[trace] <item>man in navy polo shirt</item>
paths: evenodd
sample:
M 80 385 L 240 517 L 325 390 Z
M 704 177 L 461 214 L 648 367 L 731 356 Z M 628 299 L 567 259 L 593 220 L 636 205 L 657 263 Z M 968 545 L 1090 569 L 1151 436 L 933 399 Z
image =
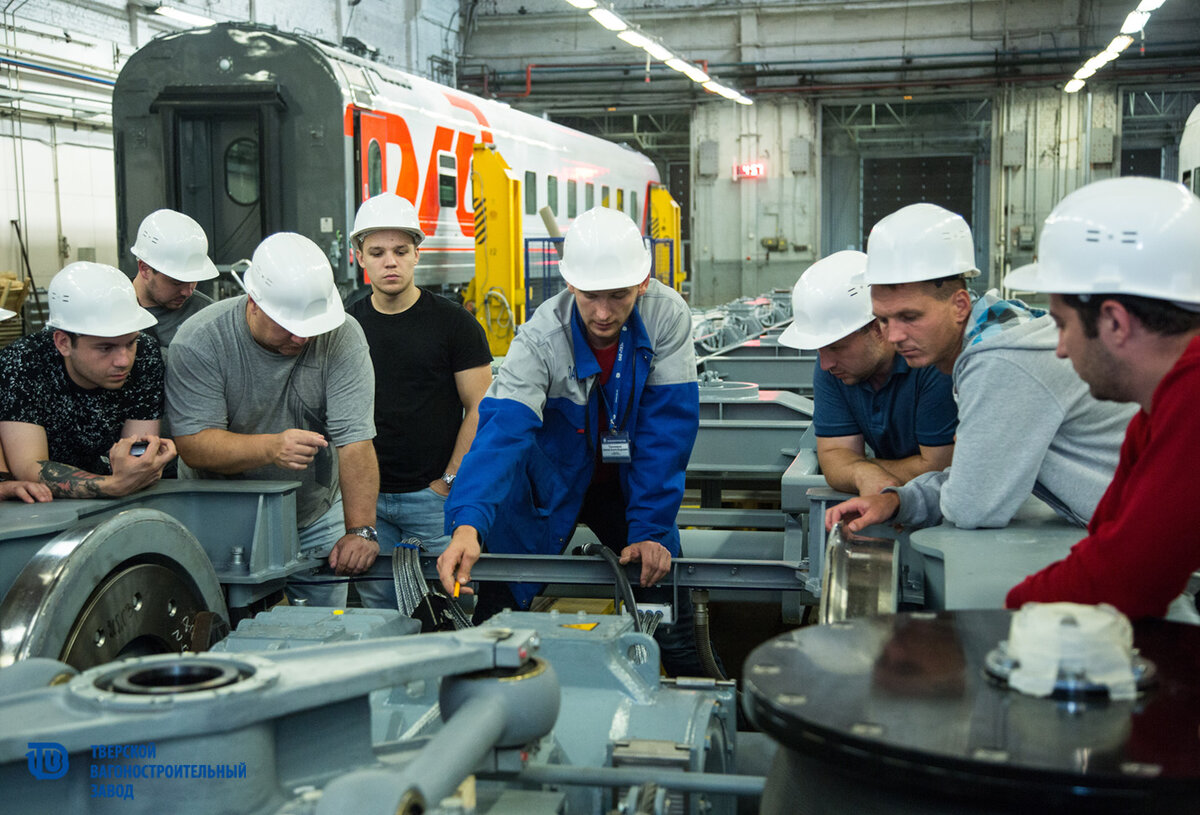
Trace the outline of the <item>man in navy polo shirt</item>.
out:
M 814 372 L 815 429 L 819 464 L 828 484 L 837 490 L 862 495 L 873 495 L 890 486 L 900 486 L 921 473 L 947 468 L 951 462 L 957 418 L 950 377 L 931 367 L 913 370 L 885 338 L 873 314 L 870 294 L 864 278 L 867 255 L 856 251 L 840 251 L 816 263 L 803 274 L 793 289 L 793 323 L 781 334 L 780 344 L 805 350 L 818 349 L 820 364 Z M 875 457 L 867 456 L 868 444 Z

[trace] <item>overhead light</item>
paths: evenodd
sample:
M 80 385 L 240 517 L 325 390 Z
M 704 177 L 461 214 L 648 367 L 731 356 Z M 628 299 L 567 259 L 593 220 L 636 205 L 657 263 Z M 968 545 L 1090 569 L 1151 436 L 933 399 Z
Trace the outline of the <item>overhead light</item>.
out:
M 609 30 L 618 32 L 623 31 L 628 28 L 627 23 L 617 15 L 611 11 L 601 8 L 594 8 L 589 11 L 589 15 L 604 27 Z
M 674 70 L 684 74 L 693 81 L 701 84 L 710 80 L 710 78 L 706 72 L 694 65 L 680 58 L 673 58 L 666 61 L 666 65 Z
M 1096 73 L 1096 69 L 1089 67 L 1085 65 L 1076 71 L 1074 75 L 1074 79 L 1086 80 Z
M 172 7 L 164 5 L 159 5 L 153 9 L 154 13 L 167 18 L 197 27 L 209 26 L 214 25 L 216 21 L 210 18 Z
M 659 43 L 652 41 L 642 47 L 652 58 L 664 62 L 674 58 L 674 54 L 668 49 Z
M 597 4 L 596 0 L 566 0 L 567 3 L 576 8 L 584 10 L 589 10 L 595 8 Z
M 1068 81 L 1064 87 L 1064 91 L 1067 93 L 1073 93 L 1077 92 L 1085 86 L 1084 80 L 1078 78 L 1074 78 Z
M 1142 0 L 1142 2 L 1137 6 L 1136 11 L 1141 12 L 1151 12 L 1158 9 L 1166 0 Z
M 1120 29 L 1120 33 L 1128 35 L 1142 31 L 1150 16 L 1150 11 L 1145 11 L 1136 10 L 1129 13 Z
M 730 100 L 735 100 L 741 95 L 736 91 L 721 84 L 712 80 L 702 83 L 703 88 Z
M 753 105 L 753 100 L 749 98 L 744 95 L 739 94 L 734 101 L 740 104 L 745 105 Z
M 1110 42 L 1105 51 L 1108 52 L 1119 54 L 1129 47 L 1132 43 L 1134 38 L 1128 35 L 1119 35 Z
M 618 38 L 631 45 L 638 48 L 645 48 L 651 41 L 651 40 L 635 30 L 627 29 L 618 33 Z

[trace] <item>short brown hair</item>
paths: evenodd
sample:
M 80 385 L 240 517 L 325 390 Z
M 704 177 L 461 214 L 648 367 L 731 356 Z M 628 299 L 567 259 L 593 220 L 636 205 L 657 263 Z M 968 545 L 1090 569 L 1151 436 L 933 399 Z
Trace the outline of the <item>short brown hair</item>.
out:
M 1167 336 L 1177 335 L 1200 329 L 1200 312 L 1189 311 L 1164 300 L 1124 294 L 1094 294 L 1084 295 L 1062 294 L 1063 301 L 1078 313 L 1086 336 L 1092 338 L 1098 337 L 1098 320 L 1102 303 L 1107 300 L 1118 302 L 1132 314 L 1150 331 Z

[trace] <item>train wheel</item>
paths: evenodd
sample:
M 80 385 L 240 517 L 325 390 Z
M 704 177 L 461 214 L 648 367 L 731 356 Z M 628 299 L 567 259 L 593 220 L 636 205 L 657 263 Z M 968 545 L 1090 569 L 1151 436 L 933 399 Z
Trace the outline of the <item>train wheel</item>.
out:
M 0 668 L 30 656 L 58 659 L 80 670 L 124 657 L 194 650 L 198 625 L 206 639 L 198 647 L 207 646 L 207 632 L 229 617 L 216 573 L 198 541 L 179 521 L 157 510 L 133 509 L 68 529 L 45 545 L 27 564 L 0 605 Z M 221 617 L 215 626 L 213 614 Z

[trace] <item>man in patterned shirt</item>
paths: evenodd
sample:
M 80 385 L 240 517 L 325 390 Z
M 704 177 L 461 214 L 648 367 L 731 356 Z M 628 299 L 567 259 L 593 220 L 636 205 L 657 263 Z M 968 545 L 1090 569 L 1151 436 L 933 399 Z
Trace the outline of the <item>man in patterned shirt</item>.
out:
M 98 263 L 76 262 L 61 270 L 49 285 L 50 316 L 46 329 L 17 341 L 0 353 L 0 440 L 15 478 L 44 483 L 56 497 L 102 498 L 124 496 L 158 482 L 164 466 L 176 456 L 173 442 L 158 437 L 164 399 L 162 359 L 157 341 L 142 330 L 154 324 L 155 318 L 138 304 L 132 283 L 118 269 Z
M 19 499 L 28 503 L 50 501 L 52 497 L 50 491 L 44 484 L 25 481 L 14 480 L 4 457 L 2 446 L 0 446 L 0 500 L 9 499 Z M 15 312 L 0 308 L 0 322 L 16 316 Z

